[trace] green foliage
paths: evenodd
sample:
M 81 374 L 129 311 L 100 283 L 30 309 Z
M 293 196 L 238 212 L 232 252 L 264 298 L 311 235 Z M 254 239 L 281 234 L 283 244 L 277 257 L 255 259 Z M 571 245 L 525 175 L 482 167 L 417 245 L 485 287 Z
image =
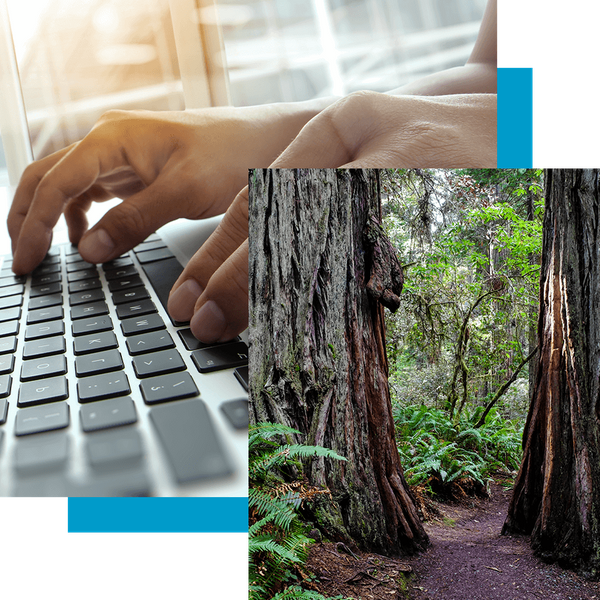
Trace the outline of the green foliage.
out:
M 455 485 L 485 488 L 492 475 L 501 472 L 509 475 L 520 466 L 522 426 L 504 419 L 495 409 L 491 410 L 482 428 L 473 427 L 481 415 L 481 408 L 470 414 L 466 410 L 457 421 L 451 420 L 445 411 L 424 406 L 394 404 L 394 414 L 399 452 L 408 483 L 413 486 L 424 485 L 430 492 L 453 497 Z
M 280 443 L 281 438 L 299 435 L 299 431 L 280 424 L 262 423 L 249 428 L 249 506 L 250 510 L 249 553 L 250 600 L 283 599 L 324 600 L 322 596 L 296 586 L 274 593 L 284 584 L 294 579 L 305 563 L 312 540 L 305 535 L 297 512 L 303 502 L 326 492 L 301 483 L 302 459 L 319 456 L 342 460 L 346 460 L 333 451 L 317 446 L 307 446 L 300 444 Z M 290 477 L 290 471 L 295 473 L 295 480 Z

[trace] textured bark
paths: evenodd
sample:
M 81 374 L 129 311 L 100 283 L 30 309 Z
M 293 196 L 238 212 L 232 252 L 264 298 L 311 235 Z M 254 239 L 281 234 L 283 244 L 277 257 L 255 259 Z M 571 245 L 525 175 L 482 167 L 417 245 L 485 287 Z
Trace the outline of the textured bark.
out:
M 396 308 L 402 284 L 402 271 L 379 225 L 380 214 L 378 172 L 370 170 L 255 170 L 250 173 L 250 388 L 252 420 L 286 423 L 306 434 L 301 441 L 331 448 L 347 458 L 347 462 L 316 459 L 306 468 L 312 484 L 328 486 L 335 501 L 321 504 L 318 516 L 337 537 L 355 540 L 361 547 L 389 555 L 424 549 L 428 541 L 404 478 L 397 451 L 390 402 L 382 304 Z
M 546 196 L 538 336 L 541 343 L 534 395 L 524 433 L 524 457 L 503 531 L 531 533 L 533 549 L 542 557 L 576 569 L 590 578 L 600 577 L 600 237 L 600 197 L 598 170 L 551 170 L 546 172 Z

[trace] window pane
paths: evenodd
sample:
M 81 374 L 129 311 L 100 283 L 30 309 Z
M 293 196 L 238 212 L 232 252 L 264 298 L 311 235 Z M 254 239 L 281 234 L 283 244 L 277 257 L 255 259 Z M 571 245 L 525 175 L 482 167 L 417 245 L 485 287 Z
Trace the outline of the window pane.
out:
M 237 0 L 219 0 L 219 15 L 223 28 L 233 105 L 244 105 L 278 101 L 293 101 L 334 94 L 343 94 L 362 89 L 388 91 L 430 73 L 464 64 L 471 52 L 487 0 L 247 0 L 242 4 Z
M 35 157 L 39 158 L 82 138 L 104 111 L 113 108 L 140 108 L 158 110 L 175 110 L 184 108 L 168 0 L 27 0 L 9 0 L 9 8 L 24 97 Z

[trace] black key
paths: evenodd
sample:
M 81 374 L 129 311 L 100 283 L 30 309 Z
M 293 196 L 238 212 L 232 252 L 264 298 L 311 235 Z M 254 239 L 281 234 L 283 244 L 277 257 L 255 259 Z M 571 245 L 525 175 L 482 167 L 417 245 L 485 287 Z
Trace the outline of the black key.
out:
M 25 342 L 23 350 L 23 359 L 27 360 L 35 358 L 39 358 L 64 353 L 66 350 L 66 342 L 64 336 L 54 336 Z
M 195 396 L 200 394 L 191 376 L 188 372 L 182 372 L 150 378 L 142 381 L 140 387 L 144 401 L 148 404 L 152 404 L 180 399 Z
M 78 292 L 74 293 L 69 296 L 69 302 L 70 306 L 75 306 L 100 301 L 105 299 L 104 292 L 100 289 L 94 289 L 92 290 L 87 290 L 82 292 Z
M 5 398 L 9 396 L 11 391 L 12 378 L 8 375 L 0 376 L 0 398 Z
M 89 290 L 98 289 L 102 287 L 102 285 L 99 279 L 95 278 L 96 279 L 88 279 L 80 281 L 70 282 L 68 288 L 70 294 L 81 292 Z
M 134 248 L 135 253 L 148 251 L 166 247 L 166 243 L 161 239 L 156 240 L 148 241 L 143 242 Z
M 49 252 L 41 262 L 40 264 L 42 265 L 57 264 L 61 262 L 60 253 L 60 251 L 57 247 L 57 251 L 51 253 Z
M 62 294 L 62 284 L 59 282 L 53 282 L 55 283 L 44 284 L 40 286 L 36 287 L 32 287 L 30 294 L 30 298 L 34 298 L 47 295 L 54 294 Z
M 78 355 L 116 348 L 118 345 L 115 334 L 111 331 L 98 333 L 77 337 L 74 340 L 74 351 L 75 355 Z
M 31 298 L 28 304 L 28 310 L 31 311 L 50 307 L 54 307 L 62 305 L 63 301 L 62 294 L 49 294 Z
M 143 378 L 155 375 L 170 373 L 185 370 L 186 366 L 179 353 L 176 350 L 172 349 L 138 356 L 133 359 L 133 366 L 138 378 Z
M 134 428 L 127 428 L 127 429 L 95 434 L 87 439 L 86 448 L 89 462 L 93 467 L 98 468 L 115 465 L 123 466 L 130 463 L 139 462 L 144 455 L 144 451 L 140 434 L 138 430 Z
M 52 307 L 35 310 L 31 310 L 27 315 L 27 325 L 45 322 L 64 318 L 64 312 L 62 306 L 50 306 Z
M 14 354 L 8 354 L 4 355 L 0 355 L 0 375 L 12 373 L 14 369 L 14 365 L 15 359 Z
M 126 341 L 129 353 L 133 356 L 164 349 L 173 348 L 175 345 L 173 340 L 168 332 L 164 331 L 158 331 L 154 332 L 146 333 L 127 338 Z
M 222 404 L 220 408 L 234 428 L 239 429 L 247 429 L 249 424 L 249 404 L 247 399 L 237 399 L 228 401 Z
M 106 273 L 120 269 L 126 267 L 133 265 L 133 262 L 129 254 L 127 253 L 113 260 L 103 264 L 102 266 L 105 272 Z M 106 276 L 109 280 L 108 274 Z
M 0 355 L 12 353 L 16 351 L 17 345 L 17 337 L 7 337 L 5 338 L 0 338 Z
M 66 399 L 68 398 L 68 385 L 65 376 L 59 376 L 46 379 L 42 381 L 33 381 L 20 384 L 19 395 L 17 405 L 20 407 L 24 407 L 53 402 Z
M 72 245 L 65 246 L 65 254 L 66 256 L 70 256 L 74 254 L 78 254 L 78 249 L 77 245 L 72 244 Z
M 146 299 L 150 297 L 149 292 L 143 287 L 139 287 L 112 293 L 112 299 L 115 305 L 127 303 L 136 302 L 140 300 Z
M 70 274 L 78 271 L 82 271 L 90 269 L 95 268 L 95 264 L 82 260 L 73 262 L 67 264 L 67 273 Z
M 144 332 L 150 332 L 165 329 L 165 324 L 161 317 L 157 314 L 150 314 L 150 315 L 134 318 L 124 319 L 121 323 L 121 327 L 124 335 L 127 336 Z
M 0 337 L 3 337 L 11 335 L 17 335 L 19 331 L 19 325 L 20 325 L 19 321 L 7 321 L 9 322 L 0 323 Z
M 136 255 L 139 262 L 143 265 L 147 263 L 169 259 L 174 258 L 173 253 L 167 248 L 159 248 L 161 249 L 152 250 L 144 252 L 141 252 Z
M 198 369 L 202 373 L 204 373 L 246 365 L 248 361 L 248 348 L 244 342 L 235 342 L 232 343 L 209 347 L 209 348 L 197 350 L 192 353 L 192 358 Z
M 131 259 L 128 259 L 129 265 L 124 266 L 110 270 L 107 270 L 105 265 L 105 276 L 108 282 L 116 279 L 138 275 L 138 271 L 136 267 L 132 263 Z
M 110 399 L 81 406 L 80 411 L 80 416 L 82 429 L 87 432 L 127 425 L 137 422 L 137 415 L 134 403 L 130 396 Z
M 75 370 L 78 377 L 121 370 L 124 366 L 122 358 L 118 350 L 114 349 L 76 357 L 75 364 Z
M 25 331 L 25 339 L 26 341 L 60 335 L 64 335 L 65 329 L 64 321 L 58 320 L 60 321 L 55 321 L 28 326 Z
M 61 265 L 58 263 L 52 263 L 48 264 L 41 264 L 32 272 L 32 276 L 36 277 L 56 273 L 60 273 L 61 269 Z
M 52 274 L 33 276 L 32 279 L 32 286 L 35 287 L 43 286 L 51 284 L 60 282 L 62 278 L 61 273 L 52 273 Z
M 2 399 L 1 401 L 0 399 L 0 425 L 1 425 L 5 423 L 7 419 L 8 409 L 8 402 L 6 399 Z M 0 436 L 0 444 L 2 438 Z
M 111 318 L 108 316 L 100 316 L 98 317 L 92 317 L 78 320 L 73 323 L 72 328 L 72 332 L 73 336 L 77 336 L 111 330 L 113 329 L 113 324 Z
M 67 371 L 67 363 L 64 355 L 54 355 L 52 356 L 24 361 L 22 365 L 20 377 L 21 381 L 29 381 L 51 376 L 64 375 Z
M 196 338 L 195 338 L 190 328 L 178 330 L 178 334 L 184 343 L 187 349 L 191 351 L 204 348 L 212 347 L 220 344 L 208 344 L 201 342 Z
M 143 269 L 150 281 L 154 290 L 166 311 L 169 294 L 175 282 L 184 269 L 176 258 L 169 258 L 169 259 L 153 263 L 148 263 L 143 265 Z
M 84 260 L 79 253 L 78 250 L 77 250 L 72 253 L 73 254 L 68 254 L 65 259 L 65 262 L 68 264 Z
M 249 392 L 249 373 L 248 366 L 238 367 L 234 372 L 236 378 L 241 384 L 245 391 Z
M 157 312 L 156 307 L 152 301 L 148 299 L 142 301 L 118 305 L 116 308 L 117 315 L 119 319 L 123 319 L 136 316 L 149 314 Z
M 116 470 L 110 466 L 106 471 L 95 469 L 93 481 L 84 483 L 74 482 L 69 482 L 67 490 L 63 495 L 71 497 L 119 497 L 124 496 L 131 497 L 150 496 L 152 492 L 152 485 L 145 470 L 138 465 L 134 465 L 134 468 L 120 468 Z
M 136 287 L 143 286 L 144 284 L 140 276 L 136 274 L 132 276 L 115 279 L 109 281 L 109 290 L 112 292 L 116 292 L 120 290 L 128 289 Z
M 35 436 L 21 440 L 16 445 L 14 465 L 17 471 L 21 474 L 30 475 L 38 473 L 45 473 L 62 470 L 66 464 L 68 456 L 68 436 L 63 432 L 47 436 Z
M 176 480 L 181 483 L 212 477 L 227 475 L 232 471 L 211 421 L 206 405 L 199 399 L 151 408 L 150 417 L 157 431 L 164 449 L 173 468 Z
M 118 372 L 116 373 L 109 373 L 87 377 L 78 381 L 77 385 L 79 402 L 83 403 L 95 401 L 113 397 L 129 395 L 131 391 L 127 377 L 124 372 Z
M 97 278 L 99 277 L 98 271 L 96 267 L 92 267 L 79 271 L 67 273 L 67 281 L 70 283 L 83 280 Z
M 93 303 L 75 306 L 71 310 L 71 319 L 76 320 L 91 317 L 95 317 L 108 314 L 109 310 L 106 302 L 103 301 L 93 302 Z
M 15 434 L 19 436 L 48 431 L 66 428 L 69 424 L 69 407 L 67 403 L 60 402 L 60 403 L 24 409 L 17 412 L 15 427 Z

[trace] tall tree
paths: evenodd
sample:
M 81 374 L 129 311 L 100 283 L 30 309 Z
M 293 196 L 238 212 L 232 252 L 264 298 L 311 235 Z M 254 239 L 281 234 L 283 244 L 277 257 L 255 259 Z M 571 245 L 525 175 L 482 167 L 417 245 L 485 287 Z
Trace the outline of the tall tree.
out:
M 545 214 L 538 332 L 540 349 L 535 388 L 523 438 L 524 456 L 503 532 L 531 533 L 532 548 L 542 557 L 576 569 L 592 578 L 600 578 L 600 261 L 598 255 L 600 244 L 600 174 L 598 170 L 548 170 L 545 175 L 546 210 Z
M 319 516 L 330 532 L 355 540 L 361 547 L 389 555 L 424 549 L 428 541 L 403 474 L 396 445 L 389 390 L 382 304 L 396 310 L 403 280 L 401 268 L 380 226 L 379 173 L 373 170 L 253 170 L 249 182 L 250 220 L 250 369 L 251 419 L 287 424 L 306 434 L 305 443 L 327 446 L 347 458 L 347 462 L 315 460 L 305 469 L 312 484 L 328 486 L 334 500 L 319 507 Z

